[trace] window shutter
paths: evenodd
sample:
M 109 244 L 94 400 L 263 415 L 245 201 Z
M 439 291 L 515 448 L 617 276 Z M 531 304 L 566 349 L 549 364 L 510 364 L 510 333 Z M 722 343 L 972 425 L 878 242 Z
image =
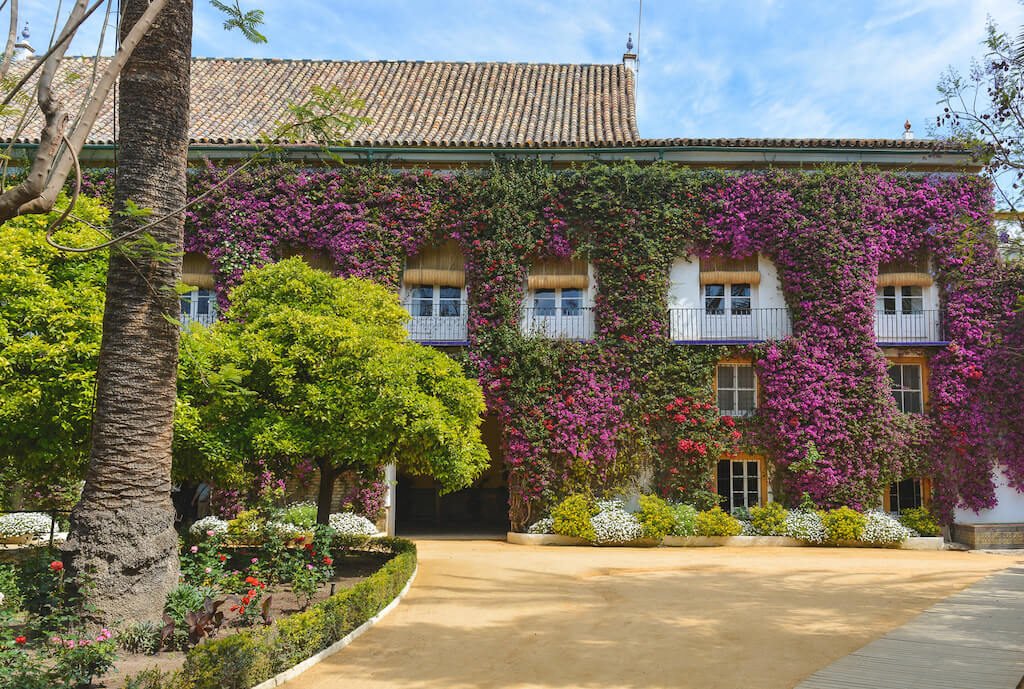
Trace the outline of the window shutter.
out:
M 929 260 L 927 254 L 921 250 L 908 257 L 888 262 L 879 264 L 878 287 L 897 286 L 916 286 L 927 287 L 932 285 L 934 281 L 929 271 Z
M 700 258 L 700 284 L 745 284 L 756 285 L 760 283 L 761 277 L 758 267 L 758 256 L 756 254 L 738 259 L 720 257 Z
M 198 253 L 190 252 L 184 255 L 182 271 L 181 282 L 186 285 L 201 289 L 207 289 L 211 290 L 215 288 L 211 261 L 203 255 Z
M 588 278 L 588 264 L 586 258 L 576 258 L 569 260 L 553 260 L 535 261 L 531 263 L 527 286 L 531 289 L 548 289 L 567 288 L 586 289 L 589 283 Z
M 297 256 L 301 258 L 308 266 L 314 269 L 329 273 L 333 275 L 337 269 L 337 265 L 335 261 L 328 256 L 311 248 L 302 246 L 294 246 L 286 245 L 281 248 L 281 255 L 283 259 L 291 258 Z
M 403 277 L 403 284 L 408 285 L 439 285 L 461 287 L 465 287 L 464 258 L 460 246 L 454 240 L 450 240 L 443 245 L 439 247 L 425 248 L 415 255 L 408 257 Z

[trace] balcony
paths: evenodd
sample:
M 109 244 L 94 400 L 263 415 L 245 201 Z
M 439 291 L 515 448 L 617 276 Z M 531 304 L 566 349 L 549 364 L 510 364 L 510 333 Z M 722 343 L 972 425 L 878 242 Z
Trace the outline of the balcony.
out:
M 415 303 L 408 301 L 402 303 L 403 307 L 412 314 L 407 326 L 410 339 L 423 344 L 446 345 L 450 346 L 468 344 L 467 324 L 468 320 L 468 306 L 466 302 L 444 300 L 438 305 L 423 302 Z
M 792 331 L 788 308 L 758 308 L 717 312 L 699 308 L 669 309 L 670 336 L 674 342 L 692 344 L 741 344 L 781 339 L 790 336 Z
M 522 307 L 521 312 L 521 327 L 524 335 L 549 339 L 588 341 L 593 339 L 594 329 L 594 319 L 593 308 L 573 305 L 563 305 L 559 307 Z
M 940 310 L 918 310 L 905 312 L 881 311 L 877 312 L 875 326 L 876 340 L 879 344 L 896 345 L 914 345 L 947 344 L 948 338 Z
M 217 314 L 214 310 L 206 313 L 181 313 L 180 318 L 181 325 L 186 328 L 195 323 L 208 327 L 212 326 L 217 320 Z

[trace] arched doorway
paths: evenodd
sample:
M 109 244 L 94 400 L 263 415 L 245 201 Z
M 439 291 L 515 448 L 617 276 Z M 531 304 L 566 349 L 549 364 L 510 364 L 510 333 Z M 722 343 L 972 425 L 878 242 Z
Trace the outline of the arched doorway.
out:
M 432 533 L 504 533 L 508 528 L 508 484 L 502 461 L 500 425 L 495 417 L 487 417 L 481 427 L 483 440 L 491 455 L 491 464 L 471 487 L 441 496 L 439 483 L 429 478 L 398 473 L 395 498 L 396 534 L 401 535 Z

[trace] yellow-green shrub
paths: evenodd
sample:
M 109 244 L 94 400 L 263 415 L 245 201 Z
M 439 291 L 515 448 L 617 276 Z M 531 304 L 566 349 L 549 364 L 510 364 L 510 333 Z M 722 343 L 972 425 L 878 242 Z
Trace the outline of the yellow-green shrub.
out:
M 591 517 L 597 514 L 599 510 L 591 497 L 583 495 L 572 495 L 551 510 L 551 516 L 553 520 L 553 533 L 584 539 L 590 541 L 595 540 L 595 534 L 591 522 Z
M 696 536 L 736 536 L 742 533 L 742 524 L 736 519 L 717 506 L 710 510 L 698 513 L 696 517 Z
M 862 539 L 865 522 L 864 515 L 845 506 L 840 508 L 821 512 L 822 522 L 828 532 L 828 541 L 856 541 Z
M 905 509 L 899 516 L 899 521 L 906 527 L 916 532 L 921 536 L 937 536 L 941 535 L 941 529 L 931 512 L 927 507 Z
M 762 507 L 750 507 L 750 520 L 752 526 L 758 535 L 779 536 L 787 535 L 787 520 L 788 512 L 780 503 L 771 502 Z
M 686 537 L 695 536 L 697 511 L 693 506 L 685 504 L 679 504 L 671 507 L 673 513 L 674 523 L 671 533 L 676 536 Z
M 662 499 L 653 495 L 644 495 L 639 498 L 639 510 L 635 515 L 643 527 L 643 537 L 652 539 L 660 540 L 672 531 L 675 526 L 675 518 L 671 507 Z

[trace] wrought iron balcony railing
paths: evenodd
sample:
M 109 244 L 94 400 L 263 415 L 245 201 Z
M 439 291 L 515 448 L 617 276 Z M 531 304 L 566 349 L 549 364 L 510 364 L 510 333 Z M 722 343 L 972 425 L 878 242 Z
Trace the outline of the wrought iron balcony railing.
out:
M 183 327 L 187 327 L 193 323 L 198 323 L 204 326 L 209 327 L 218 320 L 218 315 L 213 309 L 209 312 L 204 314 L 191 314 L 183 312 L 180 316 L 180 321 Z
M 883 344 L 917 344 L 944 343 L 948 341 L 948 336 L 942 317 L 941 310 L 923 310 L 914 312 L 877 312 L 875 325 L 876 341 Z
M 520 320 L 522 331 L 527 336 L 569 340 L 588 341 L 594 338 L 594 315 L 592 307 L 562 305 L 557 307 L 522 307 Z
M 669 309 L 670 336 L 672 340 L 679 343 L 712 344 L 747 343 L 781 339 L 790 335 L 792 331 L 788 308 L 758 308 L 728 311 L 724 309 L 719 311 L 697 308 Z
M 439 303 L 423 302 L 404 302 L 403 306 L 409 311 L 411 317 L 407 325 L 410 339 L 417 342 L 443 344 L 465 343 L 468 339 L 467 325 L 468 321 L 468 306 L 466 302 L 443 300 Z

